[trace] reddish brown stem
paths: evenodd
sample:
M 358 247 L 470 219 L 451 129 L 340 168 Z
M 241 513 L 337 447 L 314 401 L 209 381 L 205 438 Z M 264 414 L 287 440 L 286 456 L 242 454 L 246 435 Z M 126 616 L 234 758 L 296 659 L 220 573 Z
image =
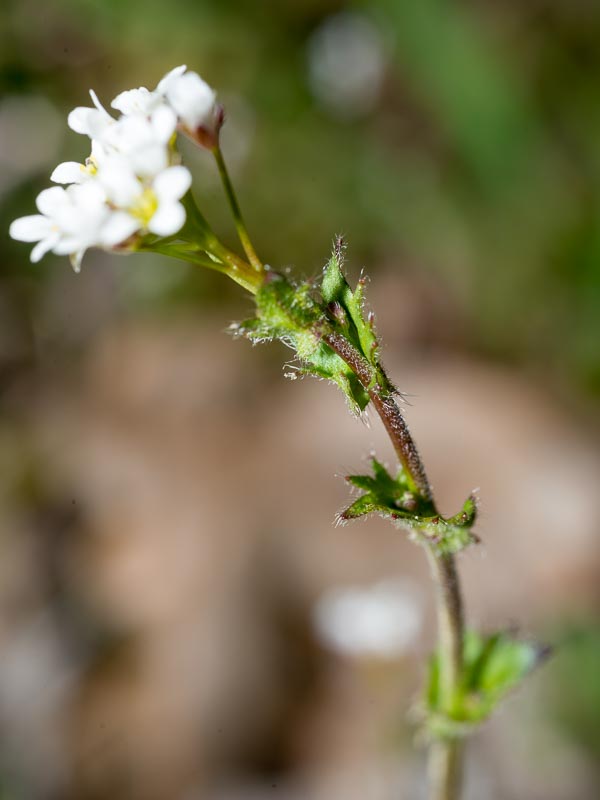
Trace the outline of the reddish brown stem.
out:
M 436 595 L 440 664 L 440 688 L 442 709 L 447 715 L 452 715 L 460 685 L 463 665 L 464 616 L 460 586 L 454 555 L 438 553 L 433 547 L 427 547 L 433 581 L 436 587 Z M 384 425 L 400 461 L 415 489 L 435 507 L 431 489 L 420 456 L 404 419 L 392 394 L 377 384 L 375 370 L 349 341 L 339 334 L 328 331 L 323 334 L 323 339 L 344 361 L 352 370 L 366 390 Z M 429 767 L 431 800 L 459 800 L 462 766 L 462 745 L 456 739 L 434 741 L 431 746 Z
M 371 400 L 385 427 L 397 455 L 413 485 L 423 498 L 432 501 L 432 494 L 422 461 L 407 425 L 393 396 L 383 391 L 379 385 L 373 385 L 373 369 L 363 356 L 341 335 L 334 332 L 324 334 L 323 339 L 350 367 L 368 393 Z

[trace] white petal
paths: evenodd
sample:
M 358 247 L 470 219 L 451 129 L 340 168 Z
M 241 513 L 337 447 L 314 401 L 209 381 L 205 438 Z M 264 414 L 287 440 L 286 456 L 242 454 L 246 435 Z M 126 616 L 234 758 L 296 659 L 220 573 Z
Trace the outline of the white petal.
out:
M 89 93 L 93 103 L 97 110 L 102 113 L 107 117 L 112 120 L 109 114 L 100 102 L 96 93 L 93 89 L 89 89 Z
M 140 222 L 130 215 L 124 212 L 112 212 L 101 230 L 99 243 L 107 247 L 111 247 L 124 241 L 128 238 L 140 228 Z
M 168 165 L 168 153 L 166 147 L 160 144 L 155 144 L 138 149 L 130 154 L 130 161 L 131 167 L 137 175 L 143 178 L 151 178 L 164 170 Z
M 152 130 L 158 141 L 166 144 L 169 140 L 174 132 L 177 124 L 177 117 L 173 110 L 167 106 L 165 105 L 159 107 L 152 113 L 151 120 Z
M 92 139 L 91 144 L 91 157 L 98 163 L 108 156 L 106 148 L 103 143 L 95 139 Z
M 151 232 L 161 236 L 167 236 L 176 233 L 183 226 L 186 217 L 184 207 L 179 203 L 166 203 L 160 206 L 148 224 L 148 230 Z
M 55 186 L 42 191 L 36 198 L 36 205 L 39 211 L 43 214 L 51 217 L 55 214 L 57 210 L 64 208 L 68 203 L 68 197 L 65 190 L 61 187 Z
M 99 138 L 105 133 L 107 128 L 111 127 L 116 122 L 105 110 L 100 111 L 94 108 L 84 107 L 77 107 L 68 115 L 68 124 L 71 129 L 78 133 L 86 135 L 92 138 Z
M 208 84 L 196 73 L 190 72 L 171 82 L 168 87 L 167 97 L 174 110 L 187 126 L 194 129 L 201 125 L 211 122 L 216 100 L 216 94 Z
M 80 249 L 81 249 L 84 244 L 87 246 L 91 246 L 94 242 L 83 242 L 81 236 L 77 235 L 73 235 L 69 236 L 64 236 L 54 243 L 53 248 L 53 252 L 58 255 L 70 255 Z
M 124 91 L 115 97 L 111 103 L 111 107 L 126 115 L 131 114 L 147 114 L 152 106 L 152 102 L 154 98 L 154 94 L 144 87 L 138 87 L 140 88 Z
M 73 184 L 68 187 L 66 191 L 68 198 L 75 208 L 79 207 L 82 210 L 91 211 L 96 210 L 102 207 L 107 199 L 105 190 L 98 180 L 91 180 L 81 184 Z
M 188 190 L 191 186 L 192 180 L 191 174 L 187 168 L 182 166 L 173 166 L 160 173 L 153 182 L 153 187 L 159 202 L 177 200 L 181 198 Z
M 128 206 L 134 203 L 136 199 L 141 193 L 143 189 L 142 185 L 135 175 L 130 165 L 124 158 L 114 157 L 106 162 L 99 171 L 98 178 L 110 200 L 118 206 Z
M 9 230 L 9 235 L 14 239 L 19 241 L 28 242 L 38 241 L 48 236 L 52 230 L 52 223 L 47 217 L 40 215 L 31 215 L 16 219 L 11 224 Z
M 36 263 L 48 252 L 53 248 L 58 241 L 59 237 L 59 233 L 54 233 L 39 242 L 33 249 L 30 255 L 31 262 Z
M 170 71 L 164 76 L 156 87 L 156 91 L 162 94 L 166 94 L 167 89 L 172 80 L 180 76 L 184 73 L 187 68 L 187 65 L 181 65 L 174 68 Z
M 87 134 L 88 130 L 88 118 L 92 109 L 84 107 L 77 107 L 70 112 L 68 116 L 68 126 L 77 133 L 83 134 Z
M 55 168 L 50 177 L 53 182 L 62 184 L 79 183 L 89 178 L 89 173 L 85 172 L 85 165 L 71 161 L 61 163 Z

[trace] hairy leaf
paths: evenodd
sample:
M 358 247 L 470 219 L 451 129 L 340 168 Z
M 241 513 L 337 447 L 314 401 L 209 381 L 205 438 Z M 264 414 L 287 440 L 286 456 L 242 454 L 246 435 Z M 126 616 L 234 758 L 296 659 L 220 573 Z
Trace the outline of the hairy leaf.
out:
M 440 554 L 456 553 L 477 540 L 471 530 L 476 518 L 476 505 L 473 497 L 468 498 L 459 513 L 447 519 L 438 514 L 430 501 L 423 498 L 412 491 L 405 472 L 401 467 L 394 478 L 374 456 L 371 460 L 373 475 L 350 475 L 345 478 L 348 482 L 363 492 L 352 504 L 338 515 L 338 520 L 344 522 L 372 513 L 376 513 L 385 518 L 393 520 L 396 525 L 409 531 L 412 538 L 421 543 L 426 543 Z

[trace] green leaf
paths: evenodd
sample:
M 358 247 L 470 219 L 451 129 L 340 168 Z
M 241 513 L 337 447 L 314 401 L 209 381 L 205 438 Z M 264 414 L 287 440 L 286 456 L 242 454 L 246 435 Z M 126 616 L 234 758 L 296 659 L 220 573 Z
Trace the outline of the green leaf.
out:
M 412 491 L 405 472 L 401 467 L 396 476 L 392 477 L 381 463 L 374 456 L 371 460 L 373 475 L 350 475 L 346 477 L 347 482 L 362 491 L 362 495 L 346 509 L 338 514 L 338 521 L 343 522 L 372 513 L 376 513 L 385 518 L 390 519 L 399 527 L 408 531 L 411 538 L 434 549 L 439 554 L 449 554 L 458 552 L 478 540 L 471 531 L 476 519 L 476 505 L 473 497 L 469 497 L 458 514 L 446 519 L 437 513 L 431 501 L 423 498 Z
M 322 327 L 326 323 L 325 312 L 312 298 L 312 287 L 307 282 L 296 286 L 277 273 L 271 273 L 270 279 L 256 293 L 257 317 L 245 322 L 233 329 L 238 335 L 243 335 L 255 342 L 260 342 L 277 339 L 294 349 L 301 363 L 300 371 L 335 383 L 344 393 L 353 412 L 359 415 L 369 403 L 369 395 L 349 366 L 322 340 Z
M 465 735 L 490 716 L 506 695 L 517 686 L 541 661 L 548 650 L 535 643 L 519 640 L 505 630 L 485 637 L 470 630 L 465 636 L 464 647 L 463 679 L 450 711 L 442 706 L 440 655 L 435 653 L 430 662 L 428 681 L 426 687 L 423 713 L 427 728 L 433 736 L 450 737 Z
M 352 291 L 343 273 L 343 244 L 338 240 L 331 257 L 324 270 L 321 286 L 321 294 L 324 304 L 329 310 L 331 321 L 364 357 L 374 369 L 374 380 L 387 389 L 393 392 L 393 387 L 387 378 L 379 362 L 379 343 L 374 331 L 373 316 L 368 314 L 365 320 L 364 305 L 364 279 L 359 280 L 356 290 Z
M 353 412 L 357 414 L 363 411 L 370 401 L 369 395 L 348 365 L 325 343 L 317 341 L 314 347 L 310 347 L 310 342 L 304 347 L 299 337 L 296 337 L 296 350 L 303 363 L 301 371 L 325 379 L 329 380 L 337 385 L 345 395 Z

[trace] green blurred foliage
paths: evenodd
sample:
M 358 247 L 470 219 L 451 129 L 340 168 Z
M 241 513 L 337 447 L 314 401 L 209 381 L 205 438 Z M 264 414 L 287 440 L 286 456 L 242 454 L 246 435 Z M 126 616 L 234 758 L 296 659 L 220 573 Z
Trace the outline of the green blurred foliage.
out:
M 587 624 L 583 622 L 566 627 L 556 638 L 558 644 L 546 677 L 544 703 L 549 721 L 556 726 L 575 744 L 586 749 L 597 765 L 600 761 L 600 729 L 597 722 L 600 717 L 600 683 L 598 679 L 600 672 L 600 627 L 592 622 Z
M 283 4 L 256 0 L 130 0 L 126 4 L 115 0 L 5 0 L 0 10 L 0 89 L 6 95 L 35 95 L 49 98 L 61 115 L 86 100 L 88 86 L 95 87 L 105 102 L 125 87 L 153 84 L 171 67 L 183 61 L 217 87 L 229 110 L 229 126 L 248 150 L 232 167 L 249 225 L 261 256 L 276 267 L 292 263 L 304 274 L 315 275 L 327 257 L 332 236 L 342 231 L 349 239 L 351 261 L 374 274 L 382 261 L 401 272 L 430 275 L 465 318 L 470 350 L 531 365 L 556 381 L 600 394 L 600 48 L 600 6 L 580 1 L 569 3 L 420 0 L 343 3 L 339 0 L 289 0 Z M 350 11 L 361 14 L 380 30 L 385 71 L 380 98 L 367 113 L 346 116 L 319 101 L 310 85 L 308 60 L 313 33 L 334 15 Z M 238 290 L 221 285 L 219 276 L 199 275 L 187 268 L 154 297 L 155 302 L 213 302 Z M 196 173 L 200 206 L 229 243 L 234 243 L 226 207 L 208 159 L 186 148 L 186 157 Z M 4 231 L 11 219 L 32 209 L 34 193 L 46 185 L 51 163 L 1 193 L 0 222 Z M 21 270 L 27 270 L 40 291 L 53 259 L 31 270 L 25 246 L 12 244 L 1 269 L 22 288 Z M 58 158 L 83 156 L 82 139 L 65 131 Z

